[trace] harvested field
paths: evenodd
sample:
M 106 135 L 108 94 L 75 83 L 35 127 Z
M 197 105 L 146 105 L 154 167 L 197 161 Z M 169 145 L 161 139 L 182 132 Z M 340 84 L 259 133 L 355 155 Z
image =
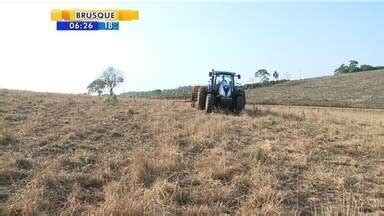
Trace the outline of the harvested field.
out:
M 116 105 L 108 104 L 102 97 L 24 92 L 20 91 L 0 90 L 0 214 L 13 214 L 40 215 L 94 213 L 98 214 L 129 215 L 196 215 L 239 214 L 245 215 L 264 214 L 305 215 L 309 214 L 350 215 L 369 213 L 376 215 L 384 214 L 384 110 L 343 109 L 333 108 L 275 106 L 248 106 L 245 112 L 239 116 L 222 113 L 206 114 L 190 107 L 187 103 L 162 100 L 131 99 L 122 97 Z

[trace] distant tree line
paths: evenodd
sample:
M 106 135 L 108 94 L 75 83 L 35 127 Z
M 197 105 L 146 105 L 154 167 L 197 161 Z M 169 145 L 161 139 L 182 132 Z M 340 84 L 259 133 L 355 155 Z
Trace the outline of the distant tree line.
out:
M 173 89 L 165 89 L 163 90 L 157 89 L 149 91 L 136 91 L 126 92 L 119 95 L 125 96 L 136 97 L 154 98 L 165 99 L 183 99 L 190 98 L 191 93 L 192 89 L 192 86 L 183 86 Z
M 344 64 L 340 65 L 334 72 L 335 75 L 349 73 L 361 72 L 368 71 L 384 69 L 384 66 L 373 66 L 365 64 L 359 66 L 359 62 L 355 60 L 350 60 L 348 65 Z
M 243 85 L 243 88 L 246 89 L 250 89 L 262 87 L 271 86 L 276 84 L 283 83 L 289 81 L 288 79 L 283 79 L 279 80 L 274 80 L 265 82 L 251 83 Z
M 173 89 L 165 89 L 163 90 L 157 89 L 149 91 L 136 91 L 126 92 L 119 95 L 125 96 L 136 97 L 152 98 L 163 99 L 186 99 L 191 97 L 192 86 L 183 86 Z M 261 69 L 255 72 L 255 77 L 260 79 L 260 82 L 256 83 L 247 84 L 243 85 L 243 89 L 250 89 L 260 87 L 268 86 L 288 81 L 287 79 L 279 80 L 279 73 L 275 70 L 272 74 L 274 80 L 270 80 L 271 78 L 271 74 L 265 69 Z
M 101 95 L 105 91 L 109 92 L 110 97 L 114 95 L 113 89 L 125 80 L 124 79 L 121 72 L 111 67 L 109 67 L 104 71 L 100 77 L 89 84 L 88 89 L 90 93 L 95 93 Z M 192 90 L 192 86 L 183 86 L 173 89 L 165 89 L 163 90 L 157 89 L 149 91 L 133 91 L 120 94 L 124 96 L 139 97 L 153 98 L 166 99 L 172 99 L 189 98 Z M 254 73 L 254 77 L 259 80 L 259 82 L 242 85 L 244 89 L 249 89 L 261 87 L 269 86 L 289 81 L 288 79 L 279 79 L 280 75 L 276 70 L 271 73 L 264 69 L 259 69 Z M 343 64 L 338 67 L 334 72 L 335 74 L 339 74 L 359 72 L 375 70 L 384 69 L 384 66 L 373 66 L 365 64 L 359 66 L 359 62 L 355 60 L 350 60 L 348 65 Z

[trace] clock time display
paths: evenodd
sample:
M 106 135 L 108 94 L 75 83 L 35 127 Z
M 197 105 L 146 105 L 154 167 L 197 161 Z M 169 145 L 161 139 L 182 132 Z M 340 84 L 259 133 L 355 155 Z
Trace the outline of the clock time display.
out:
M 90 21 L 58 21 L 56 27 L 57 30 L 66 31 L 70 30 L 75 31 L 84 31 L 103 30 L 119 30 L 119 22 L 110 22 Z

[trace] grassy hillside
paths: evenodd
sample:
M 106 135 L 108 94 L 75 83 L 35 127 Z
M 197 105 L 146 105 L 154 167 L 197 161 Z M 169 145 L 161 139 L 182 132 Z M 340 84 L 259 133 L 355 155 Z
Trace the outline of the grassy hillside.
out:
M 79 95 L 64 95 L 0 90 L 0 214 L 23 215 L 192 215 L 308 215 L 357 215 L 367 213 L 378 215 L 384 214 L 384 170 L 383 163 L 384 147 L 384 111 L 302 107 L 264 106 L 249 106 L 243 114 L 236 116 L 219 113 L 206 114 L 193 108 L 188 104 L 175 101 L 121 98 L 117 105 L 105 104 L 104 98 Z
M 272 104 L 295 105 L 331 106 L 344 107 L 378 108 L 384 108 L 384 70 L 379 70 L 377 71 L 363 72 L 316 78 L 310 79 L 291 81 L 266 87 L 252 89 L 247 91 L 247 102 L 259 104 Z

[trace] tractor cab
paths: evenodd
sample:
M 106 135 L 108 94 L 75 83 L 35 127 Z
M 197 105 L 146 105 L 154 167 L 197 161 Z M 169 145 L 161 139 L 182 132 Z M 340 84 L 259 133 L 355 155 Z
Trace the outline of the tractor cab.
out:
M 214 71 L 213 69 L 213 71 L 209 73 L 210 79 L 208 87 L 208 91 L 215 92 L 217 96 L 226 97 L 230 97 L 233 95 L 233 91 L 235 91 L 235 77 L 239 78 L 240 76 L 241 75 L 236 76 L 236 74 L 232 72 L 220 71 Z
M 215 77 L 216 81 L 214 81 L 215 86 L 216 90 L 219 94 L 220 95 L 225 97 L 226 96 L 231 96 L 234 86 L 233 85 L 233 76 L 227 75 L 221 74 L 223 75 L 217 76 Z

